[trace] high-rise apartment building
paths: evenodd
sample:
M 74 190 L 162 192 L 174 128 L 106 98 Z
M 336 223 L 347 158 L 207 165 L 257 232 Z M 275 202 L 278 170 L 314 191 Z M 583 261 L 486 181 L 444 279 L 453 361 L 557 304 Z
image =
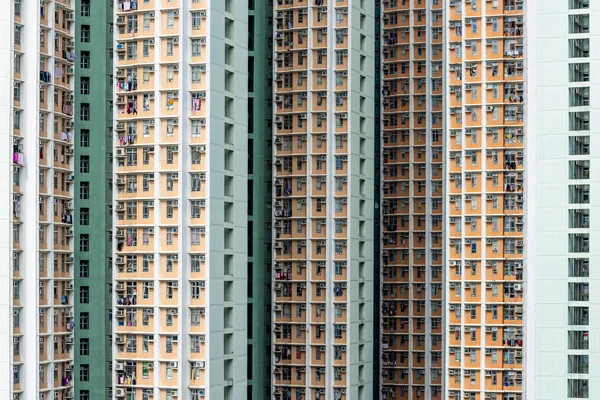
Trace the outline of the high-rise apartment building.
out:
M 447 1 L 445 18 L 447 23 L 446 48 L 446 137 L 445 228 L 446 234 L 445 353 L 445 399 L 462 398 L 504 400 L 523 399 L 524 337 L 523 284 L 524 276 L 524 139 L 530 133 L 524 127 L 525 51 L 524 2 L 516 0 L 494 1 Z
M 274 74 L 273 243 L 272 309 L 273 343 L 273 394 L 276 399 L 353 399 L 368 398 L 372 395 L 373 343 L 373 188 L 374 56 L 374 3 L 366 0 L 278 0 L 275 4 L 274 27 Z
M 8 171 L 0 181 L 0 192 L 4 211 L 0 215 L 0 223 L 10 228 L 3 231 L 0 237 L 0 257 L 5 260 L 10 260 L 12 256 L 12 237 L 11 233 L 12 217 L 9 203 L 12 191 L 12 181 L 10 173 L 12 169 L 13 156 L 11 150 L 12 132 L 11 117 L 13 111 L 11 93 L 11 85 L 13 81 L 13 72 L 10 66 L 5 65 L 0 71 L 0 148 L 9 149 L 8 151 L 0 152 L 0 166 L 4 171 Z M 7 398 L 11 397 L 13 381 L 12 369 L 14 364 L 10 347 L 5 347 L 5 351 L 0 354 L 0 374 L 3 378 L 0 382 L 0 395 Z M 10 321 L 13 310 L 12 309 L 11 290 L 5 290 L 0 300 L 0 316 L 5 321 Z M 3 34 L 0 38 L 0 56 L 9 61 L 12 56 L 12 36 Z M 10 32 L 14 29 L 13 10 L 9 8 L 9 12 L 1 13 L 0 18 L 0 31 L 5 32 Z M 0 328 L 0 340 L 4 343 L 11 344 L 13 325 L 5 322 Z M 0 274 L 0 284 L 5 288 L 10 288 L 13 281 L 12 271 L 8 268 Z
M 111 392 L 112 382 L 110 363 L 112 352 L 111 338 L 112 284 L 112 157 L 112 61 L 113 33 L 111 29 L 113 18 L 113 9 L 110 2 L 102 2 L 87 0 L 76 0 L 75 5 L 75 39 L 76 57 L 74 86 L 76 94 L 75 109 L 75 169 L 74 214 L 75 239 L 80 245 L 75 247 L 74 293 L 75 317 L 82 327 L 75 330 L 75 394 L 78 399 L 106 399 Z
M 5 61 L 0 70 L 2 86 L 2 125 L 0 129 L 3 147 L 1 159 L 5 177 L 2 181 L 3 238 L 2 249 L 6 271 L 2 274 L 6 297 L 1 300 L 4 308 L 2 372 L 6 380 L 2 386 L 2 397 L 17 400 L 67 398 L 73 396 L 73 333 L 76 328 L 73 310 L 73 164 L 74 39 L 74 13 L 72 1 L 57 0 L 38 3 L 8 1 L 0 19 L 3 30 L 0 48 Z
M 113 395 L 117 398 L 195 399 L 212 398 L 226 399 L 245 398 L 247 391 L 247 249 L 248 107 L 247 102 L 248 42 L 248 3 L 231 0 L 158 0 L 128 1 L 115 1 L 114 182 L 114 232 Z
M 598 72 L 600 65 L 595 55 L 599 49 L 594 39 L 594 25 L 600 15 L 599 3 L 584 0 L 554 1 L 533 1 L 527 3 L 527 26 L 536 26 L 528 31 L 527 100 L 527 194 L 527 265 L 537 267 L 526 271 L 527 295 L 526 376 L 527 400 L 592 399 L 598 397 L 598 349 L 596 345 L 599 329 L 597 296 L 599 283 L 593 266 L 598 259 L 598 213 L 596 203 L 598 191 L 598 157 L 600 145 L 594 135 L 599 125 L 597 103 L 600 79 Z
M 0 300 L 0 315 L 12 323 L 0 326 L 0 340 L 10 344 L 0 356 L 0 396 L 15 400 L 92 399 L 233 399 L 318 400 L 391 399 L 552 400 L 593 398 L 597 377 L 594 373 L 594 262 L 594 93 L 593 22 L 600 8 L 587 0 L 364 0 L 93 0 L 11 1 L 1 20 L 0 53 L 7 61 L 0 71 L 0 162 L 6 173 L 0 184 L 4 214 L 0 256 L 9 261 L 0 280 L 9 289 Z
M 381 344 L 380 348 L 381 398 L 413 399 L 417 398 L 442 399 L 442 350 L 443 242 L 442 238 L 443 182 L 442 162 L 443 158 L 443 8 L 441 2 L 402 1 L 383 1 L 382 5 L 381 36 L 381 207 L 381 270 L 380 301 Z
M 272 42 L 273 28 L 272 23 L 273 5 L 265 1 L 248 1 L 248 69 L 248 204 L 248 268 L 247 285 L 248 307 L 247 313 L 248 331 L 248 400 L 268 398 L 271 392 L 271 292 L 269 288 L 271 283 L 272 253 L 271 249 L 272 215 L 272 155 L 273 151 L 272 132 L 272 71 L 273 65 L 272 52 L 273 46 Z

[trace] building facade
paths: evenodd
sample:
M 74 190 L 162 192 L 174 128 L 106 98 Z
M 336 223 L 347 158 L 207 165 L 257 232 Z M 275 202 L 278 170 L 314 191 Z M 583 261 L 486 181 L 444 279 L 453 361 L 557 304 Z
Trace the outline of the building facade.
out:
M 535 270 L 527 270 L 527 324 L 526 380 L 529 399 L 589 399 L 597 397 L 598 375 L 595 370 L 598 360 L 598 351 L 595 340 L 599 330 L 595 297 L 599 281 L 593 269 L 598 256 L 594 243 L 598 233 L 598 210 L 593 206 L 598 187 L 596 172 L 598 168 L 598 143 L 593 136 L 598 127 L 596 100 L 600 82 L 597 75 L 598 61 L 594 56 L 595 44 L 593 33 L 594 22 L 600 15 L 600 5 L 590 1 L 573 1 L 527 2 L 527 26 L 537 26 L 532 37 L 528 37 L 528 81 L 527 180 L 527 265 L 536 265 Z
M 115 398 L 201 399 L 207 397 L 224 399 L 245 398 L 247 390 L 247 251 L 248 110 L 246 89 L 248 78 L 248 10 L 246 2 L 197 0 L 193 1 L 148 0 L 143 2 L 117 1 L 115 5 L 114 185 L 113 350 L 113 389 Z
M 40 4 L 11 0 L 9 12 L 0 15 L 0 53 L 8 61 L 0 70 L 0 163 L 6 173 L 0 184 L 3 203 L 0 256 L 10 261 L 0 279 L 10 290 L 0 297 L 0 315 L 12 322 L 0 328 L 0 339 L 10 344 L 0 356 L 0 395 L 15 400 L 70 399 L 235 399 L 316 400 L 393 399 L 550 400 L 594 398 L 594 338 L 593 207 L 595 151 L 593 27 L 600 6 L 582 0 L 386 0 L 148 0 L 138 1 L 44 0 Z
M 519 400 L 524 397 L 524 297 L 524 175 L 526 171 L 524 160 L 526 130 L 524 124 L 525 50 L 524 2 L 515 0 L 495 1 L 447 1 L 446 16 L 447 30 L 445 52 L 447 101 L 445 105 L 447 134 L 445 153 L 446 166 L 445 199 L 446 262 L 445 305 L 447 318 L 445 322 L 445 399 L 470 399 Z
M 112 143 L 112 59 L 111 54 L 113 39 L 112 35 L 113 9 L 108 2 L 100 2 L 88 0 L 79 0 L 75 3 L 76 25 L 76 58 L 74 87 L 76 92 L 75 111 L 75 164 L 74 222 L 76 243 L 81 244 L 75 247 L 74 294 L 76 320 L 84 328 L 75 330 L 75 392 L 78 399 L 106 399 L 112 392 L 112 381 L 110 367 L 112 352 L 111 343 L 112 331 L 111 324 L 112 298 L 111 294 L 112 280 Z
M 10 371 L 4 370 L 11 381 L 2 386 L 4 397 L 16 400 L 65 397 L 73 396 L 73 372 L 74 330 L 78 328 L 73 311 L 74 238 L 73 233 L 73 160 L 74 44 L 74 4 L 69 1 L 51 1 L 42 3 L 9 2 L 2 18 L 3 35 L 1 48 L 6 61 L 1 68 L 3 89 L 2 102 L 3 112 L 1 133 L 4 146 L 2 159 L 6 179 L 2 180 L 4 231 L 2 249 L 5 256 L 7 272 L 2 274 L 10 295 L 2 300 L 10 331 L 4 331 L 5 347 L 2 367 L 10 365 Z
M 380 290 L 381 370 L 381 398 L 413 399 L 417 398 L 442 399 L 443 304 L 443 242 L 442 238 L 443 216 L 443 90 L 443 7 L 441 2 L 399 1 L 383 1 L 382 5 L 381 26 L 381 155 L 381 231 L 381 285 L 375 290 Z
M 273 350 L 273 394 L 276 399 L 303 398 L 310 399 L 360 399 L 372 396 L 373 347 L 373 185 L 374 61 L 374 3 L 356 0 L 330 1 L 309 1 L 276 1 L 274 20 L 274 66 L 273 251 L 272 302 Z
M 273 46 L 272 42 L 273 28 L 272 24 L 273 6 L 263 1 L 249 1 L 248 30 L 249 37 L 248 46 L 248 152 L 249 156 L 248 173 L 248 267 L 247 285 L 248 305 L 247 319 L 248 325 L 248 400 L 264 398 L 270 396 L 271 388 L 271 295 L 270 291 L 272 260 L 271 242 L 272 222 L 272 155 L 273 151 L 272 130 L 272 99 L 273 95 L 272 78 L 273 60 L 272 56 Z

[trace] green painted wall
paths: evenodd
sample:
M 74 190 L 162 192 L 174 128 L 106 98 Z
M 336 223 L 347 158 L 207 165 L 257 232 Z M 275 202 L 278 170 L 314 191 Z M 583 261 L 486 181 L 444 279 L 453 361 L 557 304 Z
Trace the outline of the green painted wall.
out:
M 259 400 L 270 398 L 271 375 L 270 371 L 271 355 L 270 320 L 270 273 L 271 253 L 270 249 L 271 235 L 270 225 L 271 221 L 271 198 L 272 170 L 270 166 L 272 155 L 272 130 L 271 126 L 272 112 L 271 106 L 272 94 L 272 24 L 268 22 L 272 14 L 272 4 L 263 0 L 249 0 L 249 124 L 249 143 L 248 226 L 248 248 L 250 252 L 248 262 L 248 400 Z
M 110 1 L 75 0 L 77 58 L 76 62 L 75 107 L 75 163 L 74 168 L 76 181 L 75 190 L 75 305 L 76 321 L 74 355 L 75 359 L 75 398 L 79 399 L 82 393 L 88 392 L 90 399 L 107 399 L 111 384 L 109 365 L 111 358 L 111 348 L 109 338 L 111 334 L 111 322 L 110 318 L 111 298 L 109 287 L 112 278 L 110 233 L 111 225 L 110 205 L 112 200 L 111 178 L 112 174 L 112 163 L 110 155 L 112 151 L 112 108 L 112 31 L 113 10 Z M 79 330 L 79 321 L 82 313 L 89 313 L 89 330 Z M 81 365 L 89 365 L 89 382 L 78 381 Z M 89 251 L 80 251 L 80 241 L 81 235 L 89 235 Z M 90 58 L 89 68 L 81 67 L 82 52 L 89 52 Z M 81 172 L 82 157 L 89 157 L 89 173 Z M 89 351 L 87 355 L 81 355 L 81 340 L 89 341 Z M 82 120 L 79 112 L 89 104 L 89 120 Z M 81 188 L 89 183 L 89 197 L 83 200 L 80 195 Z M 81 224 L 82 210 L 90 212 L 88 222 Z M 87 289 L 90 295 L 87 303 L 81 301 L 82 290 Z M 89 41 L 83 41 L 82 27 L 90 30 Z M 89 80 L 89 91 L 86 92 L 81 80 Z M 90 140 L 85 144 L 86 130 Z M 89 4 L 89 15 L 84 11 Z

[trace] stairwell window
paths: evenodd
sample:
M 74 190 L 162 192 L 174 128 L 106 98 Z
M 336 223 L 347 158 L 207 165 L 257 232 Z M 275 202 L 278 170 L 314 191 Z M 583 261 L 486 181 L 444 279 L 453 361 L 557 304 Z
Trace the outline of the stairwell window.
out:
M 89 25 L 82 25 L 81 28 L 80 34 L 81 42 L 85 43 L 89 43 L 90 41 L 90 32 L 91 30 Z

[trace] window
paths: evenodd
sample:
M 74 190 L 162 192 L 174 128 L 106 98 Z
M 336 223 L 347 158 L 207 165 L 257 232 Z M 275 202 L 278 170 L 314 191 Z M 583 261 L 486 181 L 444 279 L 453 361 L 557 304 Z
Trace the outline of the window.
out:
M 89 251 L 89 235 L 87 234 L 82 234 L 80 237 L 80 251 L 85 251 L 85 252 Z
M 89 199 L 89 182 L 80 182 L 80 199 Z
M 194 336 L 190 336 L 191 346 L 191 353 L 200 353 L 201 345 L 202 341 L 199 335 L 192 335 Z
M 195 30 L 199 30 L 201 27 L 201 13 L 199 12 L 193 12 L 192 15 L 192 29 Z
M 88 51 L 83 51 L 81 52 L 80 61 L 80 67 L 84 69 L 89 69 L 90 67 L 90 52 Z
M 80 299 L 79 299 L 81 304 L 88 304 L 89 302 L 89 287 L 87 286 L 83 286 L 81 287 L 80 288 Z
M 89 208 L 81 208 L 80 211 L 80 225 L 89 225 Z
M 191 67 L 192 75 L 192 83 L 201 83 L 201 78 L 202 66 L 193 66 Z
M 81 314 L 80 312 L 80 319 L 79 326 L 80 324 L 80 329 L 84 330 L 88 330 L 89 328 L 89 313 L 85 312 L 86 313 L 82 312 Z
M 191 326 L 199 326 L 201 322 L 201 318 L 204 313 L 204 310 L 202 309 L 191 309 Z
M 190 389 L 190 400 L 202 400 L 204 397 L 204 389 Z
M 89 261 L 85 260 L 86 261 L 81 260 L 83 261 L 80 261 L 79 269 L 80 267 L 80 272 L 79 274 L 80 278 L 88 278 L 89 276 Z
M 201 216 L 201 201 L 194 200 L 196 201 L 191 201 L 191 218 L 200 218 Z
M 89 381 L 89 365 L 85 364 L 84 365 L 80 365 L 80 381 L 85 382 L 85 381 Z
M 192 39 L 191 42 L 192 56 L 194 57 L 201 56 L 201 47 L 202 47 L 200 39 Z
M 14 29 L 14 44 L 16 45 L 20 45 L 21 43 L 21 35 L 22 27 L 18 25 L 15 24 Z
M 21 129 L 20 128 L 20 123 L 21 111 L 19 110 L 14 110 L 13 115 L 13 128 L 17 130 Z
M 166 55 L 169 56 L 173 56 L 174 54 L 174 45 L 175 43 L 173 38 L 169 38 L 166 42 Z
M 136 60 L 137 58 L 137 42 L 128 42 L 127 45 L 127 59 L 130 60 Z
M 191 255 L 190 262 L 191 273 L 192 272 L 200 272 L 201 266 L 201 256 L 196 254 L 195 255 Z
M 201 235 L 203 228 L 191 228 L 191 245 L 200 245 L 201 237 Z
M 13 97 L 14 101 L 19 102 L 21 101 L 21 83 L 17 82 L 15 82 L 13 88 Z M 41 91 L 40 94 L 42 93 Z
M 173 11 L 169 11 L 167 15 L 167 29 L 173 29 L 174 27 L 175 12 Z
M 90 26 L 88 25 L 82 25 L 81 28 L 81 33 L 80 38 L 81 36 L 81 42 L 86 43 L 90 42 Z
M 21 16 L 21 0 L 14 0 L 14 15 L 18 17 Z
M 21 72 L 21 65 L 22 55 L 17 53 L 15 53 L 14 56 L 14 72 L 18 74 L 22 73 Z
M 89 147 L 90 139 L 90 135 L 89 130 L 85 129 L 81 129 L 83 130 L 80 130 L 80 146 L 83 147 Z
M 80 80 L 80 94 L 85 95 L 89 95 L 90 87 L 90 78 L 88 77 L 81 77 Z
M 90 12 L 91 10 L 90 5 L 90 1 L 92 0 L 82 0 L 81 3 L 81 16 L 85 17 L 89 17 L 91 15 Z
M 89 156 L 80 156 L 80 169 L 79 167 L 80 173 L 89 173 Z
M 195 192 L 196 191 L 201 191 L 202 183 L 202 177 L 200 173 L 192 173 L 194 174 L 190 174 L 191 180 L 191 191 Z
M 204 281 L 199 281 L 201 282 L 196 281 L 191 283 L 191 298 L 194 299 L 199 299 L 201 295 L 201 290 L 204 286 Z
M 90 107 L 89 103 L 81 103 L 80 110 L 80 120 L 83 121 L 89 121 L 90 119 Z
M 81 390 L 80 393 L 79 400 L 89 400 L 89 391 L 87 390 Z
M 89 356 L 89 339 L 85 338 L 81 338 L 80 341 L 80 351 L 79 351 L 81 356 Z

